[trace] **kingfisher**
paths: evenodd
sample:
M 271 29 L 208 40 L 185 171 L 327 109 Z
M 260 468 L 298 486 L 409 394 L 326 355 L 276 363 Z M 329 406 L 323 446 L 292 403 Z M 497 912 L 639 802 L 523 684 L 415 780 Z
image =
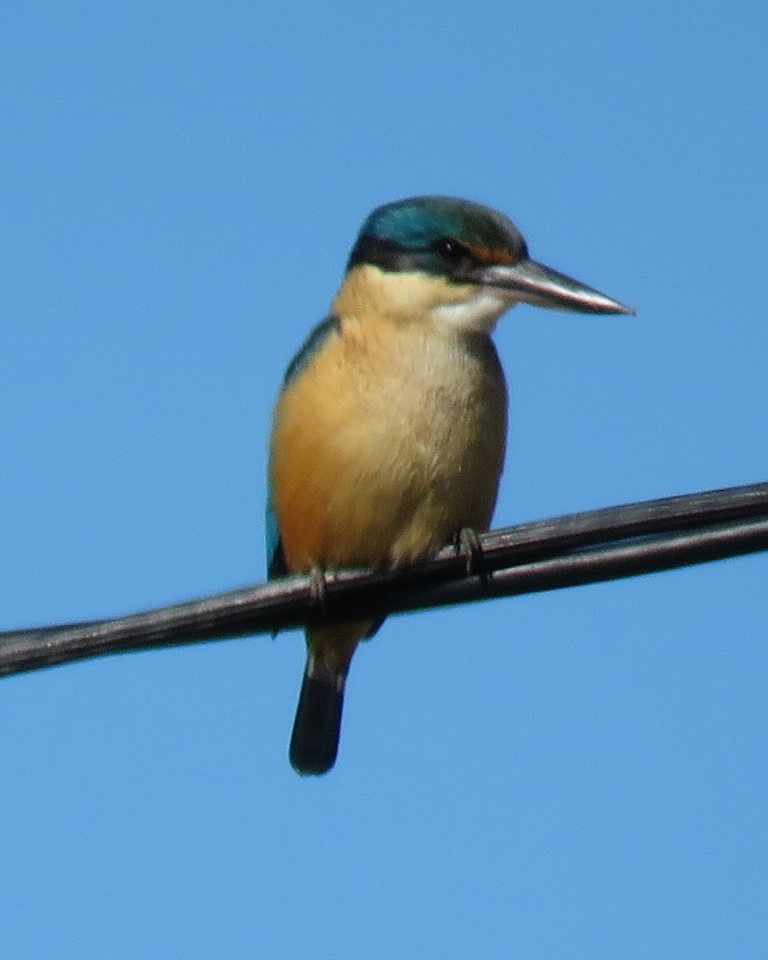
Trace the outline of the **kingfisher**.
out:
M 390 569 L 428 557 L 461 535 L 472 536 L 489 528 L 505 456 L 507 393 L 503 372 L 491 336 L 498 318 L 518 302 L 590 314 L 629 314 L 635 312 L 598 291 L 531 259 L 523 236 L 505 215 L 476 203 L 447 196 L 419 196 L 379 206 L 365 220 L 352 249 L 342 282 L 327 317 L 315 326 L 288 367 L 274 411 L 270 449 L 267 524 L 269 577 L 308 573 L 315 578 L 342 568 Z M 337 755 L 346 676 L 357 644 L 377 631 L 382 619 L 370 618 L 306 629 L 307 657 L 289 749 L 290 763 L 300 775 L 324 774 L 334 765 Z

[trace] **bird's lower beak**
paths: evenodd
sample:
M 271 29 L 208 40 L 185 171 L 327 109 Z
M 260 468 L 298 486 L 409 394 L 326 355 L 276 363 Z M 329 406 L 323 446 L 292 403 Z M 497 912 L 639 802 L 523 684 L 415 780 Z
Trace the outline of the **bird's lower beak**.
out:
M 599 314 L 635 314 L 634 310 L 625 306 L 602 293 L 548 267 L 526 258 L 513 265 L 496 265 L 485 268 L 479 278 L 479 282 L 486 286 L 508 292 L 511 298 L 534 305 L 557 309 Z

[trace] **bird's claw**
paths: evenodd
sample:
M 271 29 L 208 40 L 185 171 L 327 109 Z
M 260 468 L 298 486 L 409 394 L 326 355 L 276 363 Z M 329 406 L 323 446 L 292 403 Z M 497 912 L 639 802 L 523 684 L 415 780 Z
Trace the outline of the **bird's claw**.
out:
M 455 537 L 455 542 L 457 554 L 465 556 L 467 576 L 477 575 L 483 582 L 489 578 L 485 566 L 483 549 L 476 531 L 470 527 L 461 527 Z
M 328 603 L 327 588 L 327 580 L 324 572 L 320 567 L 314 566 L 309 571 L 309 581 L 310 598 L 312 605 L 316 607 L 324 614 L 327 610 Z

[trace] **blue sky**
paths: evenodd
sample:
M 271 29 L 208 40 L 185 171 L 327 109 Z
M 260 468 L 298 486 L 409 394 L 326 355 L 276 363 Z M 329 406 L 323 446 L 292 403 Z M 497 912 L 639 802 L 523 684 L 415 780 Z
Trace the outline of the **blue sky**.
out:
M 766 12 L 764 4 L 606 3 L 348 4 L 39 2 L 9 7 L 0 32 L 0 629 L 115 615 L 244 585 L 263 579 L 263 480 L 271 404 L 286 362 L 331 300 L 358 223 L 378 203 L 418 193 L 454 193 L 499 207 L 524 231 L 533 256 L 637 307 L 638 317 L 581 317 L 519 307 L 500 323 L 496 339 L 512 392 L 509 451 L 495 523 L 501 525 L 605 505 L 768 479 L 765 302 Z M 0 953 L 18 960 L 157 958 L 558 958 L 764 958 L 768 885 L 766 557 L 758 556 L 653 577 L 392 619 L 353 663 L 339 765 L 326 779 L 300 780 L 287 766 L 286 749 L 304 656 L 300 633 L 110 658 L 0 680 L 3 827 L 0 833 Z

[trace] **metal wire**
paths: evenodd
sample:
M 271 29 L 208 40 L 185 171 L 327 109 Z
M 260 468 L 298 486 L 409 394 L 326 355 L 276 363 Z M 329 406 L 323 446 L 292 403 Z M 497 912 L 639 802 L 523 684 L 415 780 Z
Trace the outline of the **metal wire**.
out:
M 583 512 L 494 531 L 480 536 L 481 554 L 478 560 L 448 546 L 432 559 L 401 570 L 380 572 L 344 571 L 327 575 L 324 599 L 320 607 L 308 577 L 289 578 L 114 619 L 67 624 L 0 633 L 0 676 L 102 655 L 274 632 L 303 624 L 375 616 L 605 581 L 721 559 L 768 549 L 768 482 Z

